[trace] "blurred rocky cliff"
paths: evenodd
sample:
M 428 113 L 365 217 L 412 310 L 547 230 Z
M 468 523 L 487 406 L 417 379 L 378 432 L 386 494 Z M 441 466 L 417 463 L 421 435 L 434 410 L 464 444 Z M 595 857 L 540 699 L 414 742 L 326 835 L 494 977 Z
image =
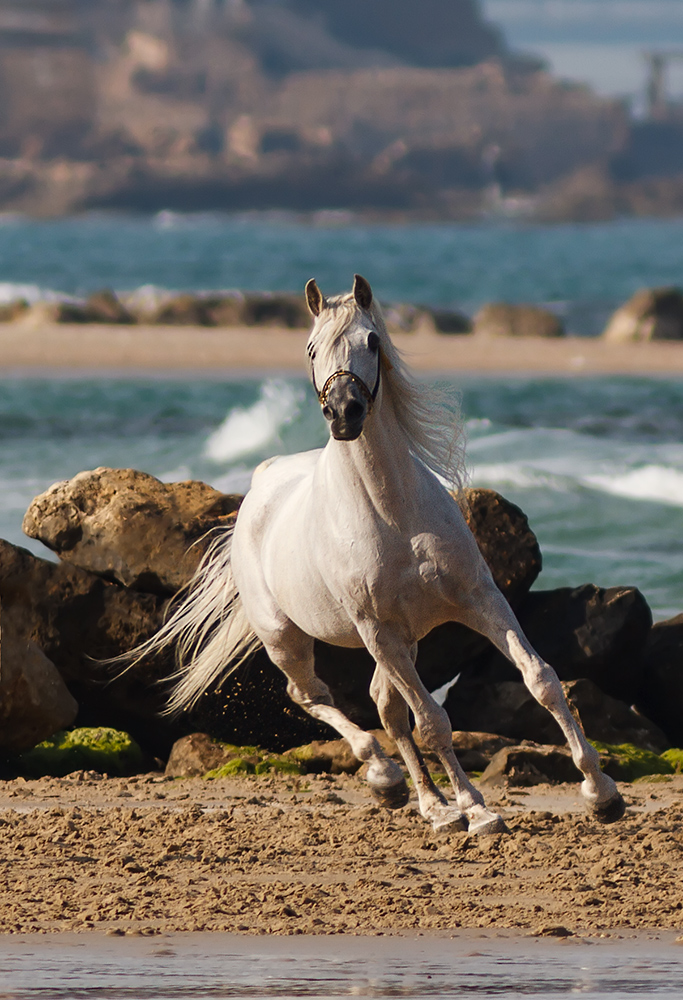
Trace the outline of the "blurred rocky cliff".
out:
M 379 210 L 458 218 L 499 210 L 598 215 L 615 202 L 610 167 L 630 145 L 630 123 L 623 105 L 553 79 L 534 61 L 509 52 L 499 31 L 485 22 L 475 0 L 241 0 L 0 0 L 0 209 L 51 215 L 89 208 L 228 210 L 258 208 Z

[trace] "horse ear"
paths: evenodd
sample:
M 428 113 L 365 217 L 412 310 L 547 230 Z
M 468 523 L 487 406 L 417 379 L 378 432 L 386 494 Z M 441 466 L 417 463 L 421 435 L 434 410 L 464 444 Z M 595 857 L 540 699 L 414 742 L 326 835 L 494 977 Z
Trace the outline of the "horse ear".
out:
M 363 309 L 368 310 L 372 304 L 373 296 L 372 290 L 370 284 L 361 275 L 357 274 L 354 277 L 353 293 L 356 303 Z
M 316 317 L 320 315 L 321 311 L 327 306 L 327 302 L 317 285 L 315 279 L 311 279 L 306 283 L 305 291 L 308 307 L 312 315 Z

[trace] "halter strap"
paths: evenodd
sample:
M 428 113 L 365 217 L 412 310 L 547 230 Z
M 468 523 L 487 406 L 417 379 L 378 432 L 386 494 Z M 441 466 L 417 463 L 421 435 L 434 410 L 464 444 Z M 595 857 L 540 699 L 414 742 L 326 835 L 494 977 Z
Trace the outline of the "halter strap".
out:
M 379 389 L 381 374 L 381 351 L 378 351 L 377 375 L 374 387 L 371 391 L 365 382 L 356 374 L 344 369 L 340 369 L 331 374 L 324 384 L 320 391 L 317 388 L 313 367 L 311 364 L 311 369 L 313 386 L 318 396 L 319 401 L 322 406 L 326 404 L 330 389 L 333 383 L 338 379 L 344 377 L 351 379 L 359 388 L 365 397 L 368 403 L 368 413 L 376 399 Z

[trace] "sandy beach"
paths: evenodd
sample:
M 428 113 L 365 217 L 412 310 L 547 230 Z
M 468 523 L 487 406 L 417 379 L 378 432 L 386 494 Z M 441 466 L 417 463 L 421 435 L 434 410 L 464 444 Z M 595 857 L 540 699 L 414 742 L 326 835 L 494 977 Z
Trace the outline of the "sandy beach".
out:
M 683 883 L 680 830 L 683 777 L 620 786 L 629 806 L 624 820 L 604 828 L 585 814 L 578 785 L 486 789 L 487 800 L 505 816 L 510 834 L 477 838 L 461 833 L 438 837 L 417 813 L 414 802 L 395 812 L 378 808 L 357 776 L 270 776 L 220 780 L 172 779 L 153 774 L 124 779 L 104 778 L 92 772 L 77 772 L 63 779 L 0 781 L 0 933 L 14 934 L 96 930 L 117 934 L 226 930 L 245 934 L 432 933 L 471 928 L 507 928 L 517 933 L 564 936 L 644 929 L 683 930 Z
M 228 328 L 48 324 L 32 326 L 20 322 L 0 325 L 0 369 L 1 373 L 50 371 L 66 373 L 91 372 L 190 372 L 219 375 L 263 369 L 304 373 L 305 344 L 309 332 L 256 327 Z M 683 342 L 661 342 L 626 345 L 616 345 L 585 338 L 542 339 L 536 338 L 487 339 L 469 335 L 451 336 L 422 332 L 413 334 L 398 333 L 392 336 L 413 369 L 422 372 L 499 373 L 565 375 L 674 375 L 683 374 Z

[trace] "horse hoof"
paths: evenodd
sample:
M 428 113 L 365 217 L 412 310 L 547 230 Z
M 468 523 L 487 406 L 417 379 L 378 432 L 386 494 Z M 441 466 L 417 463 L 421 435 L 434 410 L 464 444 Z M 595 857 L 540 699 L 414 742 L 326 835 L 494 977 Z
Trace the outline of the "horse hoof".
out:
M 409 790 L 405 779 L 402 780 L 396 784 L 388 786 L 369 785 L 372 795 L 384 808 L 393 809 L 397 809 L 406 805 L 409 800 Z
M 467 831 L 467 822 L 465 816 L 455 808 L 447 808 L 432 816 L 431 820 L 433 831 L 438 834 L 449 834 Z
M 510 831 L 501 816 L 494 816 L 493 818 L 481 820 L 480 822 L 473 824 L 469 824 L 468 833 L 472 835 L 481 836 L 500 834 L 506 834 Z
M 623 817 L 627 805 L 619 792 L 614 797 L 603 804 L 594 806 L 592 810 L 593 815 L 600 823 L 607 824 L 617 821 Z

